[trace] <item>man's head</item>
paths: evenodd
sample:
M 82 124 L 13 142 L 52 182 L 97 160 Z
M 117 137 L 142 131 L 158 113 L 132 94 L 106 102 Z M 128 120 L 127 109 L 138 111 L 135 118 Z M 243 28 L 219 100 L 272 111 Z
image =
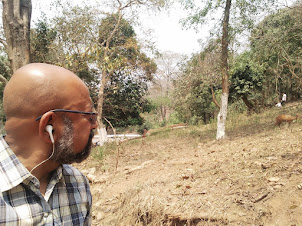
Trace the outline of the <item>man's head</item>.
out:
M 47 64 L 37 63 L 33 63 L 25 66 L 16 71 L 6 86 L 4 91 L 3 104 L 7 120 L 5 128 L 7 133 L 8 138 L 18 143 L 19 147 L 32 147 L 30 149 L 49 148 L 52 143 L 50 139 L 49 134 L 45 129 L 47 125 L 52 125 L 55 148 L 55 153 L 52 159 L 60 163 L 65 163 L 78 162 L 88 156 L 91 142 L 92 130 L 98 126 L 92 118 L 96 116 L 88 113 L 92 111 L 92 105 L 88 89 L 84 83 L 72 72 L 61 67 Z M 68 111 L 61 111 L 57 109 L 63 109 Z M 79 112 L 87 112 L 84 114 Z M 58 111 L 51 111 L 56 109 Z

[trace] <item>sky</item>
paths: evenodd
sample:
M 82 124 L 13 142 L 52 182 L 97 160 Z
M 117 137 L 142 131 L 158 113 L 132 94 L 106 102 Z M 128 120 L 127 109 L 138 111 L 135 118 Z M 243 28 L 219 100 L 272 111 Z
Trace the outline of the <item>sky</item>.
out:
M 149 28 L 154 30 L 154 37 L 156 42 L 157 48 L 161 51 L 170 51 L 183 54 L 189 55 L 196 52 L 202 50 L 198 41 L 200 39 L 206 38 L 206 32 L 197 32 L 193 29 L 187 29 L 183 28 L 179 21 L 186 16 L 184 11 L 179 7 L 174 6 L 169 12 L 162 12 L 157 15 L 147 14 L 140 16 L 144 22 L 144 27 Z
M 201 32 L 197 33 L 192 29 L 184 30 L 179 22 L 179 20 L 185 16 L 185 12 L 181 8 L 179 5 L 173 5 L 169 11 L 170 12 L 165 11 L 154 13 L 148 12 L 144 12 L 140 14 L 140 20 L 143 25 L 143 29 L 146 30 L 152 29 L 152 39 L 155 43 L 155 46 L 160 52 L 169 51 L 177 53 L 184 54 L 189 56 L 193 53 L 200 51 L 201 48 L 198 40 L 205 37 L 205 32 Z M 41 11 L 46 11 L 48 16 L 54 12 L 50 10 L 50 4 L 53 0 L 32 0 L 33 7 L 32 18 L 32 22 L 36 21 L 41 15 Z M 136 30 L 137 36 L 143 35 L 143 33 L 140 33 L 140 27 Z
M 157 15 L 145 13 L 141 15 L 141 18 L 144 22 L 145 27 L 154 29 L 154 35 L 158 49 L 162 51 L 170 51 L 183 54 L 190 55 L 193 53 L 200 52 L 202 48 L 200 43 L 205 43 L 208 38 L 210 37 L 209 30 L 210 27 L 204 26 L 197 32 L 193 29 L 183 29 L 179 21 L 187 15 L 183 8 L 180 4 L 175 3 L 170 9 L 169 13 L 163 11 Z M 297 0 L 277 0 L 280 7 L 289 6 L 293 4 Z M 245 48 L 243 44 L 243 46 L 237 50 L 241 51 Z M 246 36 L 240 38 L 245 40 Z M 203 1 L 197 0 L 199 2 Z
M 152 29 L 152 39 L 155 43 L 155 47 L 161 52 L 168 51 L 176 53 L 184 54 L 189 56 L 193 53 L 200 52 L 202 48 L 200 42 L 204 42 L 209 36 L 209 30 L 207 27 L 203 27 L 198 33 L 193 29 L 183 29 L 179 21 L 186 16 L 186 12 L 181 8 L 184 8 L 177 3 L 170 7 L 169 12 L 165 11 L 154 13 L 144 11 L 139 15 L 139 19 L 144 27 L 137 27 L 136 32 L 138 36 L 142 36 L 146 33 L 141 32 L 144 30 Z M 50 11 L 50 4 L 56 0 L 32 0 L 33 8 L 32 17 L 32 21 L 34 21 L 41 16 L 41 11 L 46 11 L 48 16 L 55 13 L 53 7 Z M 290 5 L 297 0 L 278 0 L 283 5 Z M 81 4 L 84 0 L 73 0 L 72 2 L 77 4 Z M 86 0 L 91 3 L 102 0 Z

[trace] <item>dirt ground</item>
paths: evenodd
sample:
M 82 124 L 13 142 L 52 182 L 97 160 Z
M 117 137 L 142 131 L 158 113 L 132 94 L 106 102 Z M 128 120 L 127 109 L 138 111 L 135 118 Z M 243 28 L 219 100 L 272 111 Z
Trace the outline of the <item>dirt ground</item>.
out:
M 274 126 L 273 124 L 264 125 L 265 129 L 260 126 L 231 133 L 228 139 L 221 141 L 217 141 L 197 135 L 199 131 L 189 128 L 167 131 L 142 139 L 126 142 L 121 144 L 117 171 L 115 173 L 116 154 L 107 155 L 101 162 L 92 156 L 86 161 L 76 165 L 91 181 L 91 188 L 93 196 L 93 225 L 218 225 L 302 225 L 302 130 L 300 122 L 293 123 L 290 127 L 283 125 L 279 128 Z

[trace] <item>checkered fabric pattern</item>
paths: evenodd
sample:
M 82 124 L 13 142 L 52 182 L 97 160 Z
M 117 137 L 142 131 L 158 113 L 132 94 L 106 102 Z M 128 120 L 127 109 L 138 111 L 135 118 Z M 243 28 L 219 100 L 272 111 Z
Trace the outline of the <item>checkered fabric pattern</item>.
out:
M 53 172 L 44 197 L 41 193 L 39 189 L 40 184 L 36 177 L 32 175 L 18 159 L 12 150 L 8 146 L 3 137 L 0 140 L 0 225 L 18 226 L 29 225 L 91 225 L 91 209 L 92 199 L 89 184 L 85 176 L 72 166 L 68 165 L 63 165 Z

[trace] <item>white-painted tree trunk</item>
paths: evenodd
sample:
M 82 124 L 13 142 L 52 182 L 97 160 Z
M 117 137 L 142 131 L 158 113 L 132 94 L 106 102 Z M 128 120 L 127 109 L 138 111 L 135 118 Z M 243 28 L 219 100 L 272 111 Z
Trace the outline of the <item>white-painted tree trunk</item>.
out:
M 100 127 L 99 129 L 98 127 L 99 140 L 100 146 L 103 146 L 105 142 L 106 142 L 108 141 L 107 132 L 105 127 Z
M 227 116 L 228 98 L 228 93 L 222 93 L 221 100 L 221 107 L 217 117 L 217 131 L 216 138 L 217 140 L 224 139 L 225 137 L 225 124 Z

